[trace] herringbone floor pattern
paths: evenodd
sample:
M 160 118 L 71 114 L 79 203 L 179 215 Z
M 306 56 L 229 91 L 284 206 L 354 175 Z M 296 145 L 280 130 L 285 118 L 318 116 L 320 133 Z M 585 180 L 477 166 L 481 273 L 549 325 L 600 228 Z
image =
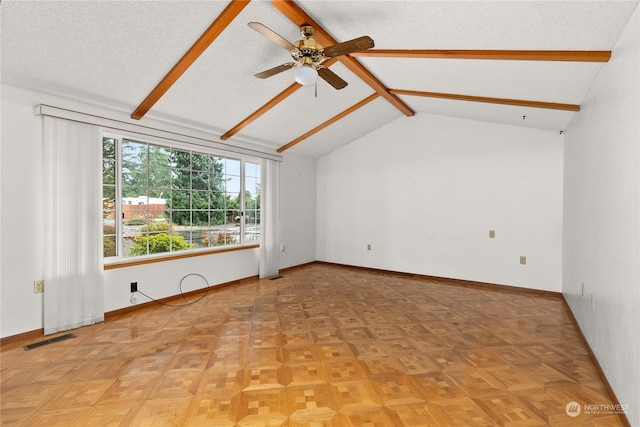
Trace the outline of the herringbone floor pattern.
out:
M 586 406 L 612 403 L 560 297 L 461 286 L 421 278 L 316 264 L 290 270 L 279 280 L 251 280 L 241 284 L 211 290 L 206 297 L 194 305 L 178 308 L 154 306 L 116 317 L 102 324 L 75 330 L 76 338 L 28 351 L 22 349 L 23 342 L 4 347 L 1 357 L 1 426 L 463 426 L 622 426 L 617 414 L 566 411 L 571 401 Z

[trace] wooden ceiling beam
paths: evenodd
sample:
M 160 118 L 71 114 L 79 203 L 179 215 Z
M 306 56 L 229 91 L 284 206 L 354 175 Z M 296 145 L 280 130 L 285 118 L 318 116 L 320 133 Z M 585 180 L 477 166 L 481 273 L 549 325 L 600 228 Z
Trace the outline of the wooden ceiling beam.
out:
M 337 115 L 319 125 L 297 138 L 277 149 L 277 152 L 281 153 L 299 143 L 300 142 L 348 115 L 362 107 L 380 96 L 379 93 L 376 92 L 356 104 L 355 104 Z
M 412 58 L 468 59 L 491 60 L 520 60 L 543 61 L 599 62 L 608 62 L 611 56 L 611 51 L 566 51 L 530 50 L 404 50 L 382 49 L 371 49 L 366 51 L 356 52 L 349 55 L 356 57 Z
M 142 118 L 195 61 L 222 32 L 247 5 L 250 0 L 232 0 L 229 4 L 193 45 L 149 94 L 139 106 L 134 111 L 130 117 L 137 120 Z
M 336 58 L 383 97 L 407 116 L 412 116 L 416 113 L 401 100 L 393 94 L 370 72 L 354 58 L 349 55 L 343 55 Z M 298 26 L 305 24 L 311 25 L 315 30 L 314 39 L 325 47 L 337 44 L 337 41 L 312 18 L 292 0 L 273 0 L 274 7 L 282 13 L 294 23 Z
M 410 90 L 392 89 L 389 92 L 399 95 L 405 95 L 426 97 L 465 101 L 489 103 L 528 107 L 560 110 L 573 111 L 575 112 L 580 111 L 580 105 L 572 104 L 556 103 L 500 98 L 485 97 L 465 95 Z
M 252 122 L 267 112 L 303 86 L 295 82 L 261 107 L 221 136 L 222 141 L 228 139 L 247 126 Z

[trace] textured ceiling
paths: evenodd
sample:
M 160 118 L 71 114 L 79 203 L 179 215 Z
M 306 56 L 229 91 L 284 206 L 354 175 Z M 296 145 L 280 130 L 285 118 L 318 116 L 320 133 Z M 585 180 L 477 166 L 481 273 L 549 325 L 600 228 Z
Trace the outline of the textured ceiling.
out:
M 2 0 L 2 82 L 132 112 L 228 5 L 227 1 L 29 1 Z M 295 2 L 339 42 L 369 34 L 379 49 L 572 50 L 611 50 L 638 2 L 634 1 L 438 1 L 301 1 Z M 250 21 L 259 21 L 292 42 L 300 38 L 297 26 L 265 0 L 252 0 L 139 122 L 152 117 L 177 121 L 209 130 L 217 139 L 292 84 L 293 78 L 290 70 L 262 81 L 252 75 L 290 60 L 289 53 L 245 25 Z M 603 62 L 570 62 L 356 57 L 386 88 L 559 103 L 580 104 Z M 339 92 L 320 80 L 317 87 L 302 87 L 227 140 L 233 144 L 254 143 L 275 150 L 320 125 L 375 92 L 372 88 L 339 62 L 330 68 L 350 84 Z M 577 112 L 398 95 L 413 111 L 562 131 Z M 289 151 L 317 158 L 404 115 L 381 96 L 361 108 L 296 144 Z

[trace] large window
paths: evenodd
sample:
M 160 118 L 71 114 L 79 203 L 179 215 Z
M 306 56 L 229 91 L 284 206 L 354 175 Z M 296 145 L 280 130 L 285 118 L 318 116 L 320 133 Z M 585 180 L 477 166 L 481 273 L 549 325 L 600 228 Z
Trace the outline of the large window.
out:
M 116 259 L 231 245 L 241 245 L 259 240 L 260 220 L 260 163 L 239 157 L 233 158 L 209 153 L 162 145 L 110 135 L 103 138 L 103 225 L 104 257 Z

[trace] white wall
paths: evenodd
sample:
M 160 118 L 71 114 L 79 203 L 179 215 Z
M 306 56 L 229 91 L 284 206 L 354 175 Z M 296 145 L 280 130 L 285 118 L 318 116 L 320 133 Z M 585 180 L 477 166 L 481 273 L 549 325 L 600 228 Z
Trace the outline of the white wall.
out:
M 419 115 L 409 118 L 402 118 L 318 160 L 318 227 L 318 260 L 382 269 L 555 291 L 561 290 L 561 245 L 563 138 L 558 132 L 546 131 L 430 115 Z M 527 265 L 519 265 L 519 256 L 527 256 Z M 496 239 L 489 239 L 489 230 L 496 230 Z
M 157 299 L 179 294 L 180 281 L 183 280 L 182 291 L 187 292 L 204 287 L 206 283 L 202 278 L 195 276 L 184 277 L 191 273 L 195 273 L 204 276 L 210 285 L 219 284 L 258 275 L 258 249 L 252 249 L 162 262 L 116 269 L 106 270 L 104 275 L 105 301 L 105 312 L 111 311 L 130 306 L 130 282 L 138 282 L 138 289 L 151 297 Z M 144 303 L 150 300 L 137 293 L 137 303 Z
M 1 249 L 0 293 L 1 297 L 0 337 L 6 337 L 43 328 L 43 294 L 33 294 L 33 281 L 42 278 L 42 215 L 46 215 L 39 198 L 42 177 L 40 172 L 41 156 L 41 118 L 33 115 L 33 107 L 41 102 L 124 120 L 128 119 L 127 112 L 105 111 L 104 107 L 81 103 L 9 86 L 2 85 L 1 134 L 1 211 L 0 215 Z M 110 311 L 129 306 L 130 282 L 136 281 L 140 290 L 155 298 L 161 298 L 177 294 L 180 280 L 190 272 L 204 275 L 212 285 L 258 275 L 258 249 L 252 249 L 105 271 L 105 310 Z M 286 156 L 281 169 L 281 203 L 286 211 L 281 221 L 281 233 L 286 239 L 287 249 L 282 255 L 283 267 L 315 260 L 315 161 L 297 156 Z M 196 277 L 190 277 L 183 282 L 185 292 L 202 287 L 205 283 Z M 179 130 L 171 125 L 163 125 L 166 130 Z M 146 299 L 138 294 L 138 304 Z
M 637 8 L 630 22 L 612 52 L 612 59 L 604 67 L 582 103 L 582 110 L 573 120 L 567 130 L 565 154 L 565 171 L 563 292 L 601 366 L 621 403 L 630 405 L 628 417 L 632 425 L 640 425 L 640 249 L 640 124 L 640 12 Z
M 280 269 L 316 261 L 316 234 L 315 230 L 316 218 L 316 160 L 292 154 L 285 153 L 280 167 L 280 188 L 281 192 L 280 215 L 280 240 L 284 250 L 280 255 Z
M 39 245 L 43 242 L 42 215 L 42 204 L 38 196 L 42 177 L 40 169 L 41 161 L 41 131 L 40 120 L 33 117 L 33 104 L 22 99 L 22 94 L 10 87 L 2 86 L 1 137 L 2 154 L 0 167 L 1 179 L 0 194 L 2 198 L 0 234 L 1 238 L 0 301 L 1 337 L 43 328 L 43 301 L 42 294 L 33 294 L 33 281 L 41 279 L 43 255 Z

